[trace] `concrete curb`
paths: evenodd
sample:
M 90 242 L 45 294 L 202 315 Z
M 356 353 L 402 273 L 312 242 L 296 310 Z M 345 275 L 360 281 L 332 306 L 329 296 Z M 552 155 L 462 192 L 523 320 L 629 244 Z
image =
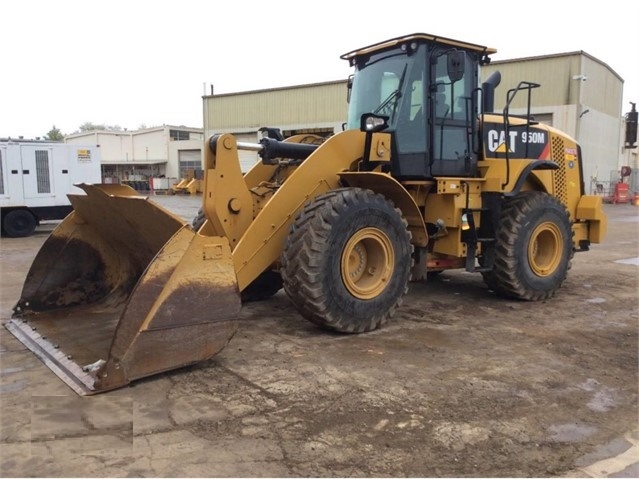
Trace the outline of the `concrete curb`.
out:
M 588 461 L 601 454 L 602 451 L 615 452 L 622 450 L 615 455 L 611 456 L 591 462 L 587 465 L 578 467 L 568 472 L 564 477 L 623 477 L 634 478 L 639 477 L 639 429 L 625 434 L 620 440 L 611 442 L 604 446 L 600 446 L 596 451 L 591 454 L 585 456 L 576 463 L 578 464 Z

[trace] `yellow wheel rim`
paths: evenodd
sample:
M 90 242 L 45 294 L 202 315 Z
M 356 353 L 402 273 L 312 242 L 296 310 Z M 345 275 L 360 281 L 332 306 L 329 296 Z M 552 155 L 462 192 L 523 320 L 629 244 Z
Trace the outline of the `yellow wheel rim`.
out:
M 528 260 L 533 272 L 539 276 L 546 277 L 552 275 L 556 270 L 561 261 L 562 255 L 562 236 L 560 231 L 556 224 L 549 222 L 545 222 L 536 227 L 531 236 L 528 248 Z
M 342 253 L 341 260 L 341 276 L 348 291 L 354 296 L 360 299 L 371 299 L 376 297 L 384 290 L 392 276 L 395 262 L 392 244 L 388 236 L 382 231 L 376 228 L 369 227 L 357 231 L 348 241 Z

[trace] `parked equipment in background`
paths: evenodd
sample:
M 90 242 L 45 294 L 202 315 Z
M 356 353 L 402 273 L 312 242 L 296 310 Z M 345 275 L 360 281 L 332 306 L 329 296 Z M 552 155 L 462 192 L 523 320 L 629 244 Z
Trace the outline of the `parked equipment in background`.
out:
M 194 195 L 202 192 L 202 180 L 196 179 L 195 178 L 187 179 L 186 178 L 179 181 L 179 182 L 171 186 L 173 194 L 189 194 Z
M 35 141 L 30 142 L 10 141 L 0 141 L 0 208 L 2 235 L 12 237 L 23 237 L 31 235 L 39 223 L 46 220 L 62 220 L 73 210 L 67 195 L 82 192 L 73 184 L 101 182 L 100 163 L 100 150 L 96 147 L 70 145 L 62 143 Z
M 510 115 L 509 108 L 519 93 L 527 106 L 536 84 L 523 81 L 508 90 L 504 111 L 494 113 L 494 91 L 501 78 L 497 73 L 479 86 L 479 70 L 495 49 L 427 34 L 413 34 L 357 49 L 342 56 L 355 70 L 348 82 L 349 113 L 346 130 L 326 139 L 312 135 L 296 135 L 285 140 L 269 133 L 257 143 L 239 143 L 232 134 L 215 135 L 205 141 L 203 206 L 196 228 L 128 188 L 117 185 L 83 185 L 86 196 L 71 195 L 74 212 L 53 232 L 36 257 L 7 327 L 79 394 L 91 394 L 121 387 L 136 379 L 208 359 L 223 349 L 236 331 L 243 292 L 267 298 L 283 287 L 302 317 L 322 327 L 343 333 L 363 333 L 383 326 L 401 304 L 410 280 L 421 280 L 450 268 L 480 273 L 488 287 L 504 297 L 528 300 L 550 299 L 565 281 L 574 253 L 602 241 L 607 226 L 600 196 L 584 195 L 581 149 L 571 137 L 526 115 Z M 238 150 L 257 150 L 262 160 L 243 176 L 240 166 Z
M 630 187 L 628 180 L 632 172 L 631 168 L 628 166 L 623 166 L 619 172 L 619 179 L 614 185 L 613 189 L 613 193 L 608 202 L 613 204 L 617 204 L 621 203 L 624 204 L 633 201 L 633 197 L 630 193 Z
M 203 180 L 197 176 L 201 176 L 201 171 L 192 169 L 183 170 L 184 177 L 178 182 L 172 185 L 171 188 L 173 194 L 189 194 L 194 195 L 203 192 Z

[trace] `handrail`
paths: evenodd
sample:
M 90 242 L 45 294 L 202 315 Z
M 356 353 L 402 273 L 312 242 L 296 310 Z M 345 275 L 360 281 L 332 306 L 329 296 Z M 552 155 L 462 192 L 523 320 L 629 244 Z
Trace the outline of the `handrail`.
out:
M 508 90 L 507 95 L 507 101 L 503 111 L 505 137 L 506 173 L 506 181 L 501 186 L 503 189 L 509 183 L 510 169 L 509 160 L 510 162 L 508 143 L 510 137 L 509 132 L 510 128 L 509 117 L 509 111 L 510 105 L 518 92 L 522 90 L 527 90 L 528 94 L 527 101 L 527 111 L 526 116 L 527 120 L 526 125 L 526 134 L 529 135 L 529 128 L 531 123 L 530 119 L 531 101 L 531 93 L 532 89 L 540 87 L 540 84 L 526 81 L 520 81 L 516 88 Z M 525 157 L 528 157 L 528 142 L 526 142 Z

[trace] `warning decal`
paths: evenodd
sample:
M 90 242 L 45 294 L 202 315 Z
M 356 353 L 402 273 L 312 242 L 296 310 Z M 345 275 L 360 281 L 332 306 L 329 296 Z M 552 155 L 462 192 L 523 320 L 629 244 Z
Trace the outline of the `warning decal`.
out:
M 90 163 L 91 161 L 91 150 L 87 149 L 78 149 L 77 152 L 77 156 L 78 162 L 83 163 Z

